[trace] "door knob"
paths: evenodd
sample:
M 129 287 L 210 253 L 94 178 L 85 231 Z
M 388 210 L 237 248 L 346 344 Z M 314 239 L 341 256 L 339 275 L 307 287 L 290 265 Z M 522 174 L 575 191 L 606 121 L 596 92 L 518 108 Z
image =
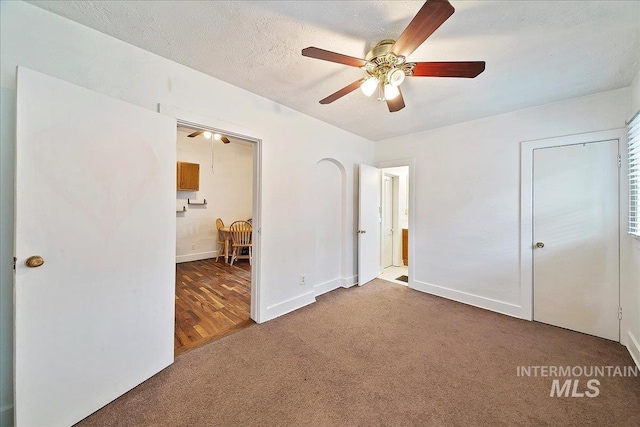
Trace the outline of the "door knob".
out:
M 544 248 L 545 244 L 542 242 L 537 242 L 536 245 L 537 248 Z
M 357 230 L 357 233 L 360 234 L 365 234 L 366 232 L 366 230 Z
M 26 266 L 33 268 L 38 267 L 39 267 L 44 264 L 44 259 L 40 256 L 36 255 L 28 258 L 25 262 Z

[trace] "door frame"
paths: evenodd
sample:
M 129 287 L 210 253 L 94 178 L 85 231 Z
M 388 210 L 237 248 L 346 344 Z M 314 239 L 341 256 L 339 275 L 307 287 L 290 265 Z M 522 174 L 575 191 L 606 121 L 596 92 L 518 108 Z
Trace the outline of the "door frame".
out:
M 408 175 L 408 182 L 409 190 L 408 195 L 409 203 L 408 222 L 409 226 L 408 235 L 408 248 L 409 252 L 408 263 L 408 287 L 414 289 L 415 289 L 415 261 L 416 257 L 415 246 L 415 197 L 416 193 L 415 184 L 415 158 L 403 158 L 401 159 L 375 162 L 374 166 L 380 169 L 406 166 L 409 168 Z
M 626 152 L 627 132 L 626 128 L 618 128 L 609 130 L 584 133 L 565 136 L 525 141 L 521 142 L 520 211 L 520 290 L 521 318 L 533 321 L 533 295 L 534 291 L 533 270 L 533 156 L 535 149 L 560 147 L 570 145 L 618 140 L 618 154 Z M 626 178 L 626 163 L 622 161 L 618 171 L 618 218 L 619 228 L 618 232 L 619 274 L 619 280 L 618 287 L 621 294 L 622 286 L 622 264 L 624 260 L 621 248 L 621 242 L 627 226 L 628 219 L 626 215 L 628 208 L 628 200 L 620 195 L 625 194 L 628 185 Z
M 254 229 L 253 243 L 252 256 L 250 317 L 257 323 L 262 323 L 266 317 L 262 311 L 265 292 L 261 285 L 261 252 L 262 182 L 262 139 L 259 135 L 259 132 L 219 119 L 204 116 L 172 106 L 158 103 L 158 112 L 176 119 L 177 124 L 209 131 L 213 133 L 219 133 L 242 139 L 251 142 L 253 146 L 253 208 L 252 221 Z

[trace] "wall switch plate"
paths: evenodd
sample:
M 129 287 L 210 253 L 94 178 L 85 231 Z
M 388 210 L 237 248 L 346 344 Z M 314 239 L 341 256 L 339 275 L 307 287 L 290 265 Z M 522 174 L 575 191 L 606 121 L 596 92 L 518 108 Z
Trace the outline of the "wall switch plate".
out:
M 306 276 L 305 274 L 301 274 L 300 279 L 300 285 L 305 285 L 306 283 Z
M 194 244 L 191 245 L 191 250 L 195 250 L 196 245 Z

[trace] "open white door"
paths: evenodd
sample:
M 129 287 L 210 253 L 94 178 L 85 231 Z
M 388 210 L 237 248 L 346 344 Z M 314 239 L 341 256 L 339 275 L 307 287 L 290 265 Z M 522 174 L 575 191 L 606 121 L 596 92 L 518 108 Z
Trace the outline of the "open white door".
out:
M 175 227 L 175 120 L 51 77 L 20 67 L 18 71 L 17 111 L 15 255 L 15 424 L 22 426 L 57 426 L 72 425 L 137 385 L 173 362 Z M 36 268 L 26 266 L 26 260 L 35 255 L 44 258 L 44 264 Z
M 358 283 L 360 286 L 365 284 L 377 277 L 380 273 L 380 227 L 381 223 L 380 196 L 381 189 L 380 174 L 380 169 L 371 166 L 360 164 L 359 171 L 359 218 L 358 241 Z

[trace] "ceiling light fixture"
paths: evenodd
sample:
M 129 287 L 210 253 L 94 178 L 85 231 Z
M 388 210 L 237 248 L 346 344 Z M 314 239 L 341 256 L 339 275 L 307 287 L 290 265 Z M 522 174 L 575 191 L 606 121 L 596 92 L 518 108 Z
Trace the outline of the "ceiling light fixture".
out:
M 222 136 L 223 135 L 221 135 L 217 133 L 216 132 L 213 136 L 215 140 L 221 140 Z
M 400 69 L 396 68 L 392 68 L 387 74 L 387 79 L 388 83 L 396 87 L 403 83 L 405 79 L 406 75 L 404 71 Z
M 379 82 L 379 81 L 376 77 L 372 76 L 370 76 L 364 81 L 360 87 L 362 92 L 367 96 L 370 97 L 375 91 L 378 86 Z
M 206 139 L 210 139 L 212 137 L 212 133 L 208 131 L 205 131 L 203 134 L 203 135 Z
M 303 56 L 359 68 L 365 71 L 368 75 L 355 81 L 321 100 L 319 104 L 329 104 L 352 92 L 363 85 L 370 76 L 375 77 L 382 83 L 396 88 L 396 90 L 387 87 L 385 91 L 391 96 L 378 97 L 378 100 L 387 102 L 387 107 L 391 113 L 402 110 L 405 106 L 402 94 L 398 89 L 405 77 L 451 77 L 474 78 L 485 70 L 485 61 L 412 62 L 407 62 L 406 56 L 410 55 L 444 23 L 455 11 L 454 7 L 446 0 L 426 0 L 420 9 L 404 30 L 396 40 L 389 39 L 380 41 L 366 54 L 364 59 L 341 54 L 311 46 L 302 50 Z
M 397 97 L 400 93 L 398 87 L 394 85 L 390 84 L 385 84 L 384 89 L 384 96 L 385 100 L 391 100 Z
M 407 62 L 405 56 L 397 55 L 390 51 L 391 46 L 395 43 L 393 40 L 384 40 L 376 45 L 366 56 L 366 64 L 361 68 L 369 75 L 360 86 L 363 93 L 368 96 L 376 91 L 374 85 L 378 85 L 379 91 L 378 100 L 383 102 L 397 98 L 400 94 L 399 87 L 404 81 L 406 77 L 412 75 L 415 63 Z

